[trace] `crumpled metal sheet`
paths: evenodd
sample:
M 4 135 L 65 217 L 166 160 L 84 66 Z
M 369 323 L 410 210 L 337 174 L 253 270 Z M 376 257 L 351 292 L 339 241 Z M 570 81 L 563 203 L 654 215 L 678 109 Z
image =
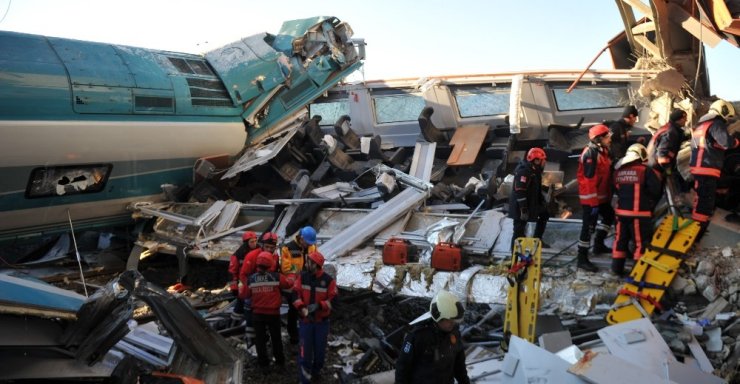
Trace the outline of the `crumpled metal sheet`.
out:
M 446 217 L 441 220 L 433 224 L 427 228 L 425 233 L 425 237 L 428 243 L 433 246 L 441 242 L 447 242 L 451 241 L 452 236 L 454 232 L 455 227 L 461 223 Z
M 383 266 L 376 272 L 375 277 L 373 284 L 373 292 L 380 293 L 385 290 L 395 290 L 395 285 L 397 274 L 397 269 L 392 266 Z
M 381 255 L 372 248 L 363 248 L 352 252 L 341 259 L 341 263 L 335 263 L 337 273 L 335 277 L 337 285 L 343 287 L 348 288 L 371 289 L 373 285 L 376 263 L 381 259 Z
M 470 302 L 501 304 L 506 304 L 507 300 L 509 284 L 504 275 L 496 275 L 477 273 L 471 283 L 470 286 L 468 298 Z

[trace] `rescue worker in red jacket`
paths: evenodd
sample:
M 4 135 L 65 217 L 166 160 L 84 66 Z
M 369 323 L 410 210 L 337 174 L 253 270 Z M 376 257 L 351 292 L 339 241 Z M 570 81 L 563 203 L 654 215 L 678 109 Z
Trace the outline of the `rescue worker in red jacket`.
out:
M 701 230 L 694 242 L 698 243 L 704 234 L 715 209 L 718 180 L 723 166 L 726 150 L 737 147 L 740 143 L 737 138 L 730 135 L 727 130 L 728 122 L 735 117 L 735 111 L 733 105 L 724 100 L 720 99 L 711 104 L 709 112 L 699 119 L 699 124 L 692 130 L 690 167 L 690 171 L 694 178 L 694 187 L 696 194 L 691 218 L 701 224 Z
M 624 157 L 628 145 L 628 141 L 631 130 L 638 119 L 639 114 L 637 108 L 633 105 L 629 105 L 624 108 L 621 119 L 612 122 L 609 126 L 610 131 L 612 134 L 612 141 L 608 148 L 613 160 L 616 161 Z
M 230 290 L 235 298 L 237 297 L 239 292 L 239 273 L 246 256 L 249 252 L 258 248 L 256 232 L 251 231 L 246 231 L 242 236 L 243 243 L 240 246 L 230 257 L 228 271 L 231 277 Z M 242 300 L 236 300 L 235 306 L 233 312 L 238 318 L 244 314 L 244 304 Z
M 289 282 L 294 282 L 303 269 L 308 254 L 316 250 L 316 232 L 314 228 L 310 226 L 306 226 L 301 228 L 291 241 L 288 242 L 281 247 L 281 272 L 285 275 Z M 297 311 L 293 306 L 289 306 L 286 325 L 289 338 L 291 344 L 298 344 L 299 339 L 298 334 L 298 315 Z M 292 296 L 292 291 L 285 291 L 284 295 L 289 304 Z
M 405 335 L 400 354 L 396 361 L 395 384 L 424 384 L 428 383 L 451 384 L 456 380 L 458 384 L 470 384 L 465 362 L 465 351 L 458 325 L 463 319 L 465 310 L 459 300 L 448 291 L 440 290 L 430 304 L 431 319 L 420 323 Z
M 246 285 L 241 287 L 240 298 L 246 300 L 251 300 L 252 306 L 252 319 L 255 330 L 255 341 L 258 364 L 261 368 L 266 369 L 270 363 L 267 351 L 267 344 L 268 332 L 272 347 L 272 354 L 277 366 L 283 366 L 285 361 L 281 333 L 280 307 L 282 302 L 281 289 L 288 289 L 290 285 L 283 275 L 275 271 L 274 254 L 263 250 L 256 258 L 256 272 L 250 275 Z
M 647 148 L 648 154 L 648 165 L 654 169 L 661 173 L 662 179 L 666 184 L 671 194 L 675 197 L 678 191 L 684 188 L 679 188 L 683 183 L 677 171 L 676 164 L 677 156 L 685 136 L 683 129 L 687 119 L 687 113 L 681 109 L 674 109 L 669 117 L 669 122 L 664 125 L 656 131 L 649 143 Z
M 653 229 L 652 218 L 654 208 L 661 196 L 661 182 L 659 173 L 647 165 L 648 156 L 646 148 L 641 144 L 633 144 L 628 148 L 626 156 L 615 165 L 614 183 L 618 199 L 616 212 L 617 222 L 615 241 L 612 256 L 612 272 L 620 276 L 625 274 L 625 264 L 627 255 L 631 253 L 633 258 L 636 262 L 643 254 L 652 237 Z M 634 253 L 629 251 L 630 240 L 634 242 L 635 248 Z
M 246 285 L 250 276 L 257 271 L 257 256 L 263 252 L 268 252 L 273 255 L 273 268 L 268 272 L 278 272 L 279 257 L 275 252 L 278 238 L 276 233 L 266 232 L 260 236 L 259 247 L 249 252 L 245 257 L 239 272 L 239 281 L 244 285 Z M 246 321 L 245 330 L 245 337 L 249 339 L 255 337 L 255 330 L 253 324 L 251 302 L 250 300 L 244 300 L 242 303 L 244 310 L 244 317 Z
M 336 283 L 333 277 L 323 271 L 325 259 L 319 251 L 314 251 L 308 254 L 305 268 L 300 274 L 294 285 L 294 298 L 293 305 L 299 312 L 301 318 L 299 330 L 300 334 L 300 342 L 298 362 L 299 366 L 299 378 L 301 383 L 308 383 L 319 380 L 324 363 L 329 329 L 329 320 L 334 300 L 337 296 L 337 290 Z
M 611 133 L 605 125 L 599 124 L 589 129 L 590 143 L 585 147 L 579 159 L 577 174 L 577 179 L 579 187 L 579 197 L 582 207 L 582 226 L 578 246 L 578 252 L 577 267 L 594 273 L 599 269 L 589 261 L 588 256 L 592 231 L 596 230 L 593 250 L 595 254 L 602 253 L 610 253 L 611 249 L 604 245 L 604 241 L 614 221 L 614 211 L 611 205 L 612 190 L 611 185 L 611 158 L 609 154 L 609 149 L 611 142 Z M 599 215 L 603 221 L 598 223 Z
M 513 221 L 512 250 L 515 239 L 524 236 L 527 222 L 536 220 L 537 224 L 535 228 L 534 237 L 541 239 L 547 224 L 549 216 L 542 192 L 542 174 L 546 160 L 546 154 L 543 149 L 535 147 L 529 150 L 525 160 L 520 162 L 514 171 L 513 190 L 509 202 L 509 211 L 508 215 Z M 544 242 L 543 248 L 550 248 Z

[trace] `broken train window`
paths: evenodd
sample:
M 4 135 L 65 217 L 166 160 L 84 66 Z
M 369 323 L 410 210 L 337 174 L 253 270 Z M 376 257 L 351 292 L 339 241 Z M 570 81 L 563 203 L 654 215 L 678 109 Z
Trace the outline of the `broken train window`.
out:
M 335 124 L 335 123 L 341 116 L 350 114 L 349 100 L 346 92 L 342 92 L 340 95 L 333 95 L 331 93 L 329 97 L 319 99 L 316 102 L 309 105 L 309 116 L 312 117 L 319 114 L 322 118 L 320 125 L 330 126 Z
M 595 109 L 620 108 L 630 102 L 627 84 L 616 84 L 602 84 L 579 86 L 575 88 L 569 93 L 565 92 L 571 84 L 550 84 L 551 91 L 556 103 L 558 111 L 565 111 Z
M 504 85 L 488 86 L 451 86 L 450 88 L 455 98 L 459 114 L 461 118 L 509 114 L 510 87 L 509 83 Z
M 112 164 L 94 164 L 90 165 L 70 165 L 51 167 L 37 167 L 32 170 L 26 190 L 26 198 L 34 198 L 56 196 L 63 196 L 87 193 L 95 193 L 103 190 L 110 174 L 112 168 Z
M 374 111 L 377 124 L 411 121 L 417 121 L 420 114 L 426 103 L 420 93 L 395 89 L 393 90 L 373 91 L 373 97 Z

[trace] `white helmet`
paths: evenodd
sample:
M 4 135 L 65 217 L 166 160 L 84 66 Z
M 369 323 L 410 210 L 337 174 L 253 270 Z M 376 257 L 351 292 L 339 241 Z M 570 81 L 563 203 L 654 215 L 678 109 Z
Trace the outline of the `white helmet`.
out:
M 432 318 L 436 323 L 443 319 L 458 320 L 462 320 L 465 309 L 456 297 L 448 291 L 440 290 L 430 304 L 430 311 Z
M 643 162 L 647 161 L 648 157 L 647 150 L 644 145 L 639 143 L 635 143 L 630 146 L 627 150 L 625 155 L 625 159 L 629 158 L 630 159 L 623 162 L 627 163 L 639 159 Z
M 731 119 L 735 117 L 735 110 L 733 104 L 721 99 L 714 101 L 710 106 L 709 111 L 713 111 L 715 112 L 724 119 L 727 120 Z

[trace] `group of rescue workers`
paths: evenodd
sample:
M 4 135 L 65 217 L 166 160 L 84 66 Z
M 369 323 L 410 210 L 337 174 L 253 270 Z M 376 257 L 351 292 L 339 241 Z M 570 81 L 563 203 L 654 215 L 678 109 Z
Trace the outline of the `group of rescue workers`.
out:
M 255 232 L 248 231 L 243 234 L 243 244 L 230 256 L 229 271 L 231 278 L 230 289 L 237 298 L 233 312 L 236 319 L 245 321 L 247 339 L 253 340 L 256 348 L 258 366 L 264 370 L 269 367 L 271 360 L 280 368 L 286 362 L 282 342 L 280 308 L 284 299 L 288 302 L 287 329 L 290 344 L 298 346 L 299 382 L 304 383 L 318 382 L 324 363 L 329 330 L 329 319 L 333 302 L 338 295 L 335 279 L 323 270 L 325 258 L 316 248 L 316 230 L 307 225 L 277 251 L 278 235 L 271 232 L 264 232 L 259 238 Z M 268 339 L 272 347 L 272 359 L 268 353 L 267 346 Z
M 677 156 L 684 140 L 690 139 L 691 153 L 689 164 L 695 193 L 691 217 L 700 224 L 701 229 L 695 240 L 697 244 L 705 232 L 715 208 L 715 198 L 726 150 L 740 146 L 740 139 L 728 133 L 728 125 L 736 116 L 733 104 L 720 99 L 711 104 L 707 113 L 701 117 L 689 136 L 683 131 L 687 121 L 687 113 L 681 109 L 671 111 L 668 122 L 654 133 L 647 146 L 639 142 L 628 146 L 631 130 L 638 118 L 638 108 L 630 105 L 624 109 L 621 119 L 608 124 L 597 124 L 588 130 L 589 144 L 581 151 L 577 172 L 579 197 L 582 208 L 582 225 L 578 243 L 577 268 L 592 272 L 599 270 L 588 258 L 590 248 L 594 254 L 612 253 L 612 272 L 620 276 L 625 275 L 625 265 L 628 255 L 637 260 L 644 254 L 653 234 L 655 209 L 666 188 L 671 199 L 680 190 L 683 183 L 676 165 Z M 524 236 L 527 222 L 537 222 L 533 237 L 542 238 L 549 216 L 542 192 L 542 174 L 547 159 L 544 149 L 535 147 L 530 149 L 515 170 L 512 191 L 509 202 L 509 217 L 513 219 L 512 246 L 514 239 Z M 616 222 L 615 238 L 611 249 L 603 242 Z M 612 195 L 616 195 L 616 205 L 612 204 Z

